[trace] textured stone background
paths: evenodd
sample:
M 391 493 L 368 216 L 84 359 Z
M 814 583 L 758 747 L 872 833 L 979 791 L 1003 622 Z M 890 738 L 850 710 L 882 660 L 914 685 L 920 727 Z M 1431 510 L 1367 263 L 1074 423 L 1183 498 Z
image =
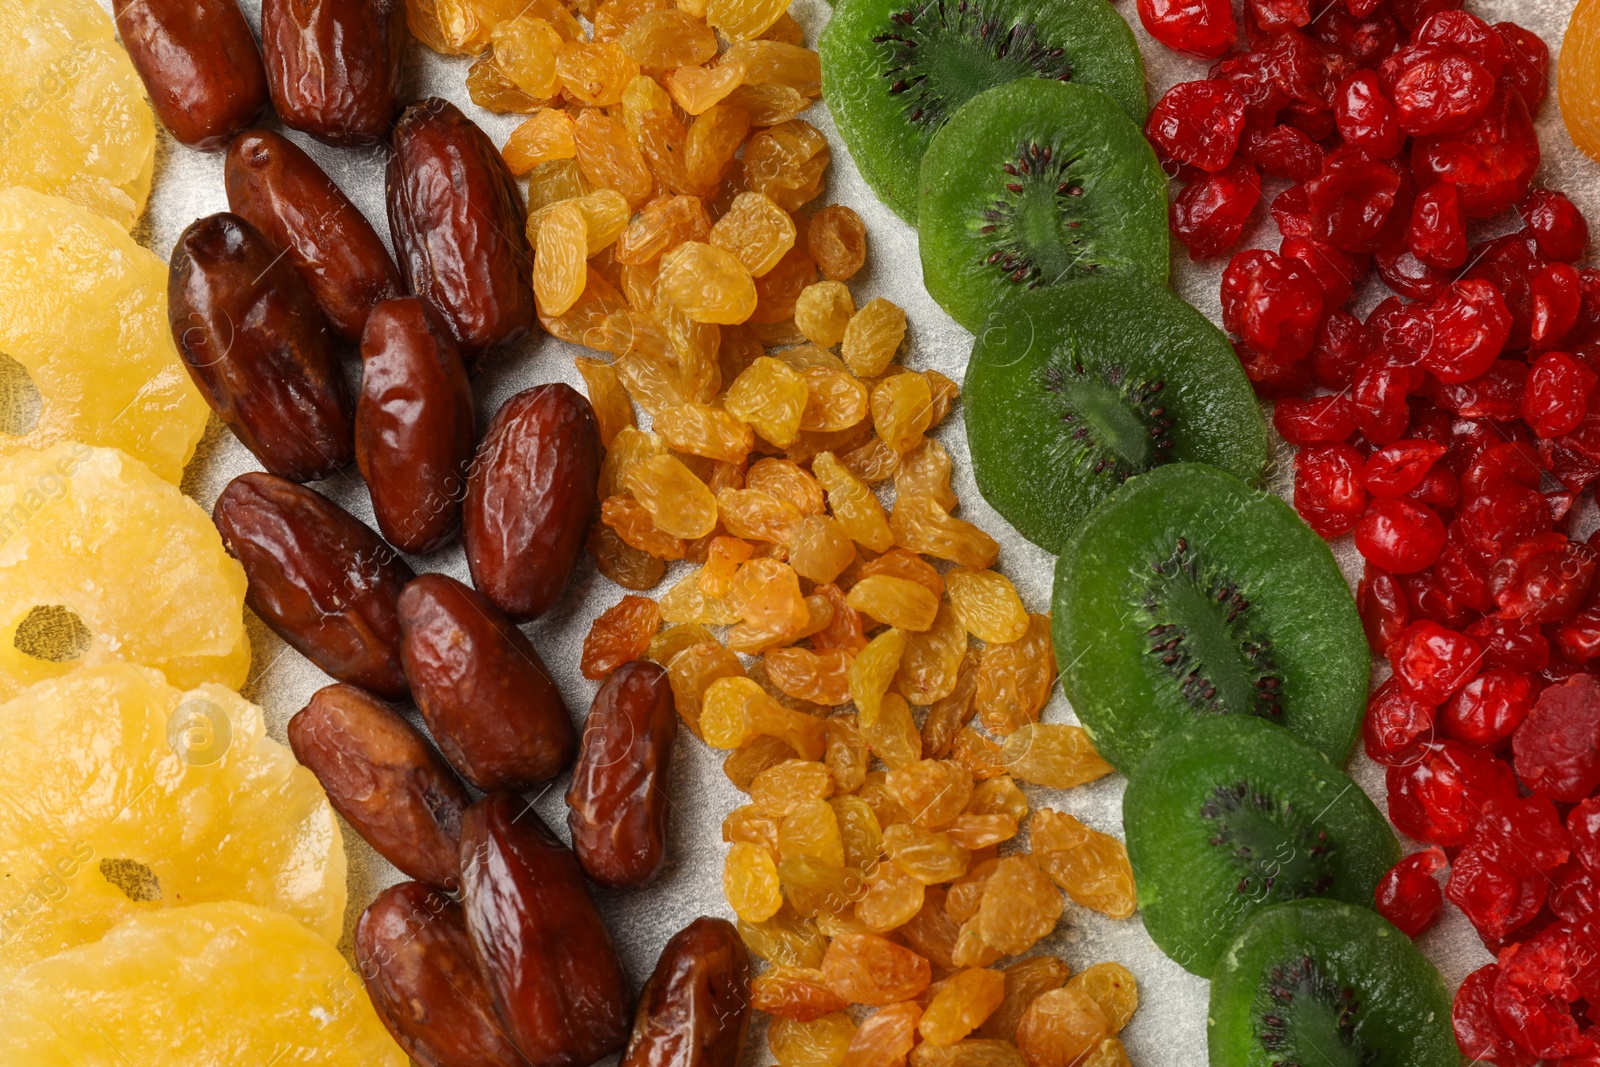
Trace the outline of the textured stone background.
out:
M 720 772 L 720 756 L 685 733 L 676 756 L 670 864 L 660 881 L 643 891 L 597 893 L 635 984 L 643 981 L 670 935 L 700 913 L 732 917 L 720 894 L 720 818 L 744 799 Z M 1188 1067 L 1204 1061 L 1207 984 L 1166 959 L 1147 937 L 1138 919 L 1115 923 L 1070 903 L 1055 935 L 1035 948 L 1064 956 L 1077 970 L 1104 959 L 1120 960 L 1140 981 L 1142 1007 L 1124 1036 L 1132 1060 L 1141 1067 Z M 911 323 L 907 362 L 961 379 L 972 339 L 930 300 L 921 284 L 915 232 L 872 198 L 833 127 L 825 108 L 817 105 L 804 117 L 828 133 L 835 154 L 825 198 L 849 204 L 869 223 L 869 266 L 852 284 L 858 305 L 881 294 L 906 308 Z M 155 194 L 138 236 L 165 258 L 183 227 L 198 216 L 226 209 L 221 156 L 190 152 L 164 136 L 158 149 Z M 590 620 L 623 593 L 585 566 L 560 605 L 528 630 L 579 718 L 596 688 L 578 673 L 579 646 Z M 1032 611 L 1048 611 L 1053 559 L 1011 530 L 979 497 L 972 478 L 960 417 L 949 419 L 937 434 L 956 460 L 955 488 L 964 503 L 961 514 L 993 533 L 1004 546 L 1000 563 Z M 271 733 L 282 741 L 285 722 L 328 678 L 251 618 L 256 662 L 245 694 L 265 707 Z M 477 381 L 481 426 L 509 396 L 531 384 L 559 380 L 583 388 L 571 360 L 580 349 L 541 335 L 498 359 Z M 1594 164 L 1575 150 L 1564 131 L 1553 87 L 1539 124 L 1546 156 L 1541 180 L 1567 192 L 1593 218 L 1600 218 L 1600 193 Z M 336 150 L 292 133 L 385 234 L 382 149 Z M 517 123 L 516 117 L 489 115 L 472 106 L 463 84 L 467 60 L 445 59 L 414 45 L 409 57 L 408 96 L 445 96 L 460 105 L 500 144 Z M 184 487 L 208 508 L 228 479 L 257 465 L 249 453 L 214 422 Z M 1028 787 L 1031 803 L 1070 811 L 1098 829 L 1120 834 L 1121 776 L 1068 792 Z M 1491 959 L 1463 919 L 1453 912 L 1420 942 L 1451 986 Z M 1492 22 L 1510 18 L 1540 33 L 1556 52 L 1574 0 L 1469 0 L 1469 9 Z M 398 875 L 347 828 L 346 843 L 351 859 L 349 926 L 376 891 Z M 1175 82 L 1204 76 L 1204 65 L 1176 57 L 1153 43 L 1138 26 L 1132 0 L 1117 5 L 1134 24 L 1147 62 L 1152 101 Z M 1191 265 L 1180 248 L 1173 259 L 1176 290 L 1218 322 L 1217 293 L 1221 263 Z M 372 510 L 354 470 L 315 487 L 370 523 Z M 564 778 L 551 784 L 535 805 L 547 822 L 564 836 Z M 813 42 L 831 11 L 823 0 L 795 0 L 793 11 Z M 1349 770 L 1381 806 L 1383 785 L 1378 768 L 1358 752 Z M 459 547 L 411 563 L 468 579 Z M 1259 210 L 1253 241 L 1277 247 L 1264 207 L 1278 188 L 1268 188 Z M 761 1026 L 753 1028 L 746 1058 L 751 1065 L 770 1063 Z M 1347 538 L 1334 548 L 1352 581 L 1361 566 Z M 1072 709 L 1059 693 L 1044 715 L 1049 721 L 1073 721 Z M 1272 469 L 1272 485 L 1282 493 L 1290 482 L 1282 462 Z M 243 0 L 254 22 L 260 0 Z M 681 573 L 673 570 L 662 591 Z

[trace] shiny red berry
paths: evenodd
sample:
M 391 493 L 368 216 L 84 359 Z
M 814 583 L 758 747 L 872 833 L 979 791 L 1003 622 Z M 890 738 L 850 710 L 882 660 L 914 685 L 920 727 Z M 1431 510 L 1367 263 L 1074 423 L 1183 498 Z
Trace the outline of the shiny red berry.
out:
M 1376 762 L 1390 766 L 1403 766 L 1416 761 L 1427 746 L 1433 742 L 1436 718 L 1435 709 L 1406 692 L 1391 677 L 1371 697 L 1362 725 L 1363 743 L 1367 755 Z
M 1238 31 L 1230 0 L 1138 0 L 1137 9 L 1142 24 L 1152 37 L 1169 48 L 1203 58 L 1219 57 L 1233 47 Z
M 1501 1067 L 1534 1067 L 1538 1058 L 1517 1047 L 1501 1025 L 1493 1007 L 1493 989 L 1501 970 L 1497 964 L 1490 964 L 1472 973 L 1465 979 L 1455 995 L 1452 1014 L 1453 1031 L 1461 1052 L 1470 1059 Z
M 1594 950 L 1565 925 L 1550 925 L 1501 958 L 1501 971 L 1494 984 L 1493 1003 L 1498 1022 L 1520 1047 L 1536 1056 L 1551 1060 L 1588 1055 L 1597 1051 L 1596 1042 L 1582 1031 L 1569 1006 L 1582 997 L 1574 978 L 1594 964 Z
M 1370 647 L 1381 654 L 1410 622 L 1409 606 L 1402 585 L 1396 577 L 1368 564 L 1364 569 L 1363 577 L 1358 584 L 1356 600 L 1359 613 Z
M 1235 254 L 1222 276 L 1221 299 L 1224 325 L 1250 350 L 1281 364 L 1299 361 L 1309 355 L 1323 311 L 1323 296 L 1320 284 L 1304 263 L 1267 250 L 1255 249 Z
M 1363 459 L 1349 444 L 1308 445 L 1295 456 L 1295 483 L 1293 500 L 1296 510 L 1312 529 L 1324 538 L 1337 537 L 1353 529 L 1366 509 L 1367 494 L 1361 483 Z
M 1432 509 L 1403 497 L 1375 499 L 1354 530 L 1356 547 L 1363 557 L 1374 565 L 1394 574 L 1411 574 L 1431 566 L 1445 546 L 1446 526 Z
M 1466 634 L 1449 629 L 1429 620 L 1411 623 L 1397 638 L 1388 652 L 1396 676 L 1407 692 L 1434 706 L 1441 704 L 1475 675 L 1482 665 L 1483 651 L 1481 643 Z
M 1343 391 L 1351 387 L 1357 371 L 1371 351 L 1370 337 L 1365 325 L 1348 312 L 1336 309 L 1329 312 L 1319 328 L 1309 361 L 1317 384 L 1325 388 Z
M 1188 249 L 1191 259 L 1197 261 L 1220 255 L 1237 243 L 1260 198 L 1260 179 L 1253 165 L 1245 158 L 1236 158 L 1218 173 L 1204 174 L 1184 187 L 1174 199 L 1169 212 L 1169 221 L 1172 232 Z
M 1600 682 L 1586 674 L 1577 674 L 1564 682 L 1544 689 L 1530 714 L 1513 735 L 1514 764 L 1518 776 L 1527 788 L 1563 803 L 1574 803 L 1587 798 L 1600 787 Z
M 1385 225 L 1402 198 L 1402 178 L 1395 168 L 1357 147 L 1345 146 L 1330 153 L 1320 175 L 1305 183 L 1306 202 L 1312 225 L 1310 236 L 1351 252 L 1371 252 L 1379 249 Z
M 1466 843 L 1477 824 L 1484 804 L 1494 797 L 1516 797 L 1517 781 L 1510 768 L 1492 753 L 1451 741 L 1440 741 L 1424 746 L 1419 758 L 1402 766 L 1391 766 L 1386 769 L 1387 800 L 1391 821 L 1400 831 L 1416 839 L 1449 848 Z
M 1433 267 L 1447 270 L 1461 267 L 1467 261 L 1468 249 L 1465 217 L 1461 209 L 1459 197 L 1455 185 L 1440 182 L 1416 196 L 1406 237 L 1407 246 L 1419 259 Z
M 1444 733 L 1452 739 L 1487 748 L 1496 747 L 1509 739 L 1531 710 L 1540 686 L 1531 674 L 1503 667 L 1492 667 L 1471 680 L 1451 697 L 1440 719 Z
M 1419 358 L 1422 365 L 1443 383 L 1466 382 L 1484 373 L 1505 348 L 1511 327 L 1511 318 L 1501 294 L 1487 282 L 1470 279 L 1454 283 L 1448 292 L 1427 307 L 1426 320 L 1432 333 Z
M 1586 545 L 1555 532 L 1546 532 L 1519 542 L 1505 555 L 1493 562 L 1488 586 L 1502 617 L 1528 619 L 1537 624 L 1560 623 L 1573 618 L 1587 599 L 1595 583 L 1597 563 L 1595 553 Z
M 1459 53 L 1425 45 L 1411 45 L 1385 61 L 1379 72 L 1394 102 L 1399 126 L 1408 136 L 1419 137 L 1460 132 L 1467 129 L 1486 112 L 1494 96 L 1495 79 L 1482 65 Z
M 1338 88 L 1334 102 L 1334 114 L 1339 135 L 1348 144 L 1366 151 L 1376 159 L 1388 159 L 1397 155 L 1405 144 L 1405 134 L 1400 128 L 1396 110 L 1391 100 L 1386 96 L 1376 73 L 1370 70 L 1361 70 L 1348 76 Z
M 1421 137 L 1414 144 L 1410 162 L 1419 188 L 1442 180 L 1457 184 L 1465 213 L 1471 218 L 1489 218 L 1507 209 L 1527 196 L 1542 157 L 1536 131 L 1522 97 L 1515 90 L 1498 90 L 1486 110 L 1464 131 Z
M 1150 111 L 1145 133 L 1163 160 L 1195 167 L 1207 172 L 1220 171 L 1233 159 L 1245 126 L 1245 100 L 1233 87 L 1223 81 L 1197 80 L 1177 84 L 1167 91 Z
M 1468 918 L 1486 944 L 1498 943 L 1536 917 L 1548 897 L 1549 882 L 1537 876 L 1522 876 L 1511 870 L 1489 849 L 1474 841 L 1456 854 L 1445 890 L 1446 895 Z
M 1583 295 L 1582 282 L 1577 269 L 1566 263 L 1545 264 L 1532 278 L 1530 284 L 1531 315 L 1530 324 L 1530 346 L 1533 351 L 1544 351 L 1559 346 L 1576 325 L 1582 308 Z
M 1437 461 L 1448 451 L 1444 445 L 1434 441 L 1419 439 L 1401 439 L 1376 451 L 1367 459 L 1364 474 L 1364 483 L 1369 492 L 1377 497 L 1399 497 L 1408 494 L 1419 486 Z
M 1499 22 L 1494 27 L 1506 43 L 1508 60 L 1504 76 L 1507 82 L 1522 98 L 1530 114 L 1537 116 L 1548 93 L 1550 55 L 1548 47 L 1541 37 L 1512 22 Z
M 1499 78 L 1508 60 L 1506 42 L 1491 25 L 1476 16 L 1461 10 L 1449 10 L 1436 13 L 1428 17 L 1413 33 L 1411 43 L 1417 45 L 1434 45 L 1463 55 L 1477 62 L 1494 78 Z
M 1433 847 L 1406 857 L 1389 870 L 1379 882 L 1375 896 L 1375 905 L 1378 912 L 1409 937 L 1416 938 L 1436 922 L 1442 908 L 1443 894 L 1434 874 L 1445 866 L 1445 856 L 1441 849 Z
M 1288 442 L 1297 446 L 1345 441 L 1355 432 L 1351 403 L 1344 395 L 1335 393 L 1307 398 L 1286 397 L 1276 402 L 1273 413 L 1273 425 Z
M 1550 662 L 1550 645 L 1548 639 L 1537 625 L 1525 620 L 1485 617 L 1470 625 L 1465 632 L 1482 643 L 1485 650 L 1485 663 L 1491 667 L 1534 673 L 1544 670 Z
M 1533 190 L 1517 208 L 1543 255 L 1555 262 L 1575 263 L 1587 253 L 1589 242 L 1589 228 L 1583 213 L 1563 193 L 1541 188 Z
M 1573 845 L 1574 855 L 1587 870 L 1595 874 L 1600 874 L 1600 795 L 1584 800 L 1572 808 L 1567 815 L 1566 826 Z
M 1290 181 L 1301 182 L 1314 178 L 1322 169 L 1326 155 L 1322 147 L 1305 132 L 1289 125 L 1275 125 L 1268 127 L 1252 127 L 1245 130 L 1239 142 L 1239 150 L 1263 173 Z
M 1577 429 L 1589 409 L 1589 401 L 1597 383 L 1597 374 L 1567 353 L 1551 351 L 1540 354 L 1530 370 L 1521 406 L 1521 416 L 1535 435 L 1541 438 L 1561 437 Z

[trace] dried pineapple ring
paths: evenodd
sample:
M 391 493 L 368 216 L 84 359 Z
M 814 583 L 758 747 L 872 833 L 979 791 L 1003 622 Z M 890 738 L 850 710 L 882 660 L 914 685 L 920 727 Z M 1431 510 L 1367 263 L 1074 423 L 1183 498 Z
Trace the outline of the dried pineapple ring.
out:
M 0 101 L 0 187 L 16 185 L 64 197 L 129 229 L 145 208 L 152 182 L 155 136 L 154 116 L 129 57 L 115 39 L 112 20 L 97 0 L 11 0 L 0 7 Z
M 298 765 L 288 748 L 266 737 L 261 709 L 218 685 L 181 692 L 148 668 L 122 664 L 83 669 L 33 687 L 0 708 L 0 749 L 7 761 L 0 794 L 0 988 L 22 967 L 69 947 L 95 940 L 120 921 L 151 911 L 210 901 L 237 900 L 281 910 L 331 945 L 341 934 L 346 892 L 346 862 L 341 831 L 314 775 Z M 0 1057 L 0 1063 L 37 1062 Z
M 43 401 L 36 425 L 18 437 L 0 423 L 0 451 L 41 447 L 66 439 L 119 448 L 146 463 L 168 481 L 177 482 L 203 431 L 210 411 L 178 358 L 167 317 L 167 266 L 114 224 L 62 199 L 14 187 L 0 191 L 0 351 L 26 368 Z
M 187 688 L 211 681 L 237 689 L 247 677 L 251 653 L 241 611 L 246 584 L 241 566 L 226 554 L 217 531 L 203 509 L 139 463 L 118 452 L 67 442 L 45 450 L 0 455 L 0 700 L 11 699 L 21 688 L 82 666 L 125 660 L 160 669 L 172 684 Z
M 98 942 L 69 950 L 29 967 L 0 992 L 0 1063 L 33 1065 L 138 1064 L 142 1067 L 249 1064 L 277 1067 L 404 1067 L 408 1060 L 384 1029 L 357 977 L 335 949 L 283 915 L 242 903 L 205 904 L 141 915 L 119 925 Z

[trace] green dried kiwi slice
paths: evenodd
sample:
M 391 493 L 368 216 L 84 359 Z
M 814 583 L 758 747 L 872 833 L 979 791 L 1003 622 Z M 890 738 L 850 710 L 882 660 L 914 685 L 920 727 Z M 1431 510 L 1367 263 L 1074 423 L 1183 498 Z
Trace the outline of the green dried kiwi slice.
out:
M 1208 976 L 1239 929 L 1258 911 L 1280 902 L 1319 896 L 1369 906 L 1380 878 L 1402 855 L 1388 821 L 1356 784 L 1323 755 L 1280 727 L 1253 717 L 1229 716 L 1204 720 L 1163 740 L 1132 773 L 1122 804 L 1129 859 L 1137 875 L 1137 898 L 1148 934 L 1162 950 L 1184 968 Z
M 1064 691 L 1104 758 L 1126 773 L 1136 766 L 1158 741 L 1200 719 L 1228 715 L 1259 717 L 1278 723 L 1342 766 L 1359 729 L 1368 690 L 1369 654 L 1353 598 L 1326 544 L 1282 501 L 1206 464 L 1173 462 L 1130 479 L 1084 519 L 1062 550 L 1055 572 L 1053 633 Z
M 918 222 L 923 276 L 928 291 L 956 321 L 975 333 L 993 316 L 1007 314 L 1025 293 L 1056 291 L 1085 277 L 1132 278 L 1163 286 L 1168 275 L 1167 181 L 1143 132 L 1107 94 L 1083 85 L 1039 79 L 1020 79 L 972 97 L 932 139 L 920 165 Z
M 1136 41 L 1126 21 L 1104 0 L 846 0 L 836 6 L 820 42 L 824 95 L 853 158 L 872 191 L 906 220 L 915 224 L 918 166 L 930 139 L 961 105 L 982 91 L 1026 77 L 1086 84 L 1105 91 L 1141 127 L 1147 112 L 1143 67 Z
M 1438 972 L 1404 934 L 1372 911 L 1329 900 L 1310 899 L 1266 908 L 1253 917 L 1225 953 L 1212 977 L 1207 1027 L 1210 1067 L 1270 1067 L 1293 1064 L 1325 1067 L 1457 1067 L 1463 1061 L 1451 1031 L 1451 998 Z
M 1252 389 L 1227 338 L 1201 314 L 1163 287 L 1119 279 L 1086 279 L 1055 291 L 1031 295 L 980 332 L 969 361 L 963 393 L 975 475 L 983 497 L 1029 540 L 1058 553 L 1084 516 L 1129 478 L 1168 462 L 1202 461 L 1254 483 L 1269 457 L 1266 427 Z

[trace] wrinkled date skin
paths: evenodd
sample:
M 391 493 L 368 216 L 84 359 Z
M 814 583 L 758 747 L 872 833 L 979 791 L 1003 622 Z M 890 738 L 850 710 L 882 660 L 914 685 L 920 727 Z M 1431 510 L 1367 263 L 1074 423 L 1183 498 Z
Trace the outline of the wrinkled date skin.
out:
M 236 214 L 220 213 L 193 222 L 180 237 L 173 252 L 169 276 L 169 320 L 176 345 L 193 381 L 214 410 L 271 473 L 298 483 L 323 478 L 346 466 L 353 457 L 354 408 L 325 319 L 301 278 L 255 227 Z
M 476 453 L 463 511 L 466 554 L 475 587 L 516 621 L 535 618 L 553 605 L 571 577 L 597 505 L 596 494 L 602 450 L 596 419 L 589 401 L 566 384 L 539 385 L 514 395 L 497 413 Z
M 384 890 L 362 915 L 355 929 L 355 952 L 360 974 L 377 1013 L 403 1051 L 425 1067 L 525 1067 L 527 1062 L 505 1037 L 494 1010 L 488 985 L 473 955 L 460 906 L 442 894 L 419 882 L 403 882 Z
M 457 884 L 461 817 L 471 801 L 459 781 L 422 735 L 391 708 L 353 686 L 337 684 L 320 689 L 288 725 L 288 738 L 297 759 L 318 778 L 334 807 L 377 851 L 407 875 L 434 886 L 453 889 Z
M 402 58 L 406 39 L 404 0 L 262 0 L 262 42 L 268 83 L 274 107 L 284 124 L 335 146 L 373 145 L 384 138 L 400 105 Z
M 400 630 L 396 601 L 414 573 L 374 531 L 318 493 L 269 474 L 254 471 L 235 478 L 218 498 L 212 514 L 227 550 L 243 565 L 248 583 L 246 603 L 279 636 L 334 678 L 389 699 L 403 698 L 408 691 L 399 658 Z
M 223 149 L 234 134 L 250 125 L 268 103 L 268 91 L 261 56 L 250 28 L 236 0 L 114 0 L 114 13 L 119 35 L 149 95 L 157 117 L 178 141 L 192 148 L 209 151 Z
M 256 227 L 273 247 L 284 250 L 338 337 L 350 342 L 358 342 L 371 309 L 378 303 L 403 293 L 398 269 L 373 227 L 337 186 L 305 152 L 288 139 L 269 131 L 251 130 L 234 139 L 226 155 L 225 178 L 230 209 Z
M 573 847 L 584 870 L 594 882 L 612 887 L 633 887 L 647 883 L 658 874 L 665 860 L 671 760 L 678 718 L 667 672 L 656 663 L 640 660 L 624 664 L 611 673 L 600 686 L 587 717 L 571 785 L 566 797 Z
M 642 991 L 630 1041 L 619 1067 L 738 1067 L 749 1019 L 751 960 L 734 926 L 723 919 L 700 917 L 674 936 L 663 949 L 653 973 Z
M 454 342 L 421 300 L 411 297 L 385 301 L 372 311 L 361 342 L 362 380 L 357 402 L 355 435 L 357 464 L 367 482 L 380 533 L 402 551 L 421 554 L 442 548 L 453 540 L 460 526 L 461 505 L 476 441 L 472 394 L 466 371 Z
M 570 714 L 556 685 L 528 638 L 481 594 L 444 574 L 428 574 L 415 579 L 402 593 L 399 604 L 402 662 L 417 706 L 447 759 L 474 785 L 486 791 L 501 789 L 520 791 L 558 775 L 572 760 L 578 745 Z
M 498 150 L 482 131 L 449 102 L 432 97 L 409 106 L 394 127 L 387 173 L 387 203 L 392 238 L 409 291 L 423 298 L 443 316 L 470 363 L 495 348 L 515 341 L 527 333 L 535 319 L 531 274 L 532 254 L 525 239 L 525 213 L 516 185 Z
M 525 1057 L 539 1067 L 585 1067 L 622 1049 L 628 1034 L 629 1002 L 627 984 L 610 935 L 592 899 L 576 859 L 547 828 L 525 800 L 515 794 L 500 792 L 488 795 L 470 808 L 464 817 L 461 844 L 462 899 L 469 936 L 509 1035 Z

